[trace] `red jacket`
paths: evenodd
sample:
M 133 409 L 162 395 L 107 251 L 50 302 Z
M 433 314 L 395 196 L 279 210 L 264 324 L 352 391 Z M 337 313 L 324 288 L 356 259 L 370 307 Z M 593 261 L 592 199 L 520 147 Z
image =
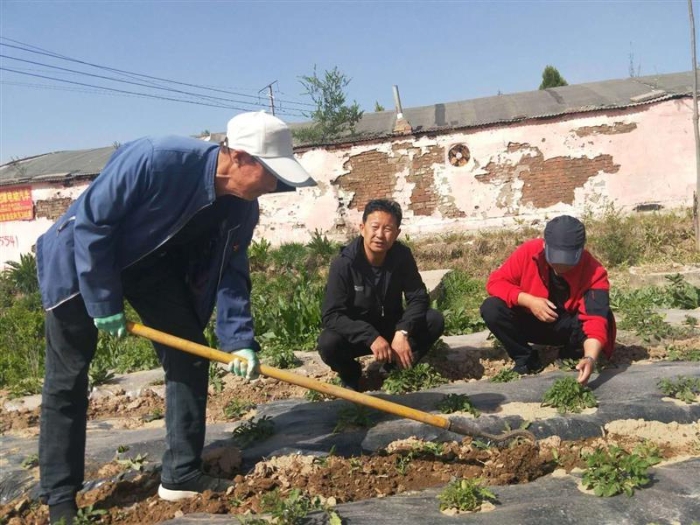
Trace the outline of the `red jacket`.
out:
M 588 251 L 584 250 L 579 264 L 561 276 L 568 282 L 570 289 L 570 296 L 564 307 L 569 313 L 578 313 L 585 336 L 601 341 L 605 355 L 609 358 L 613 352 L 616 333 L 615 319 L 611 315 L 612 323 L 608 322 L 607 313 L 609 309 L 609 283 L 606 269 Z M 490 275 L 487 284 L 488 293 L 505 301 L 510 308 L 517 306 L 518 295 L 523 292 L 539 297 L 548 298 L 549 268 L 545 258 L 543 239 L 534 239 L 521 244 L 501 266 Z

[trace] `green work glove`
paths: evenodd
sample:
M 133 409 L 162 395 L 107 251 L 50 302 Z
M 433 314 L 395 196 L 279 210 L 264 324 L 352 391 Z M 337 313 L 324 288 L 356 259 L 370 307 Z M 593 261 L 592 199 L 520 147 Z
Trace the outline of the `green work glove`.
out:
M 251 349 L 239 349 L 232 353 L 233 358 L 228 365 L 228 370 L 238 376 L 245 377 L 250 380 L 259 376 L 259 361 L 256 353 Z M 244 359 L 239 359 L 235 356 L 239 356 Z
M 121 338 L 125 336 L 127 332 L 126 327 L 126 321 L 124 313 L 122 312 L 111 316 L 96 318 L 94 319 L 94 323 L 97 328 L 114 336 Z

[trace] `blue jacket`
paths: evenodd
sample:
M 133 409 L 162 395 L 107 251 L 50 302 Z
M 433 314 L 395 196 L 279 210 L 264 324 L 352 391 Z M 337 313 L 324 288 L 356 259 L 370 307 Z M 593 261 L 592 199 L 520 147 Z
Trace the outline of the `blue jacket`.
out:
M 37 242 L 37 268 L 44 309 L 52 309 L 80 293 L 91 318 L 104 317 L 124 311 L 121 271 L 153 252 L 175 235 L 198 212 L 215 201 L 215 178 L 219 146 L 195 139 L 169 136 L 160 138 L 147 137 L 125 144 L 118 148 L 97 178 Z M 187 278 L 202 327 L 206 326 L 216 303 L 217 307 L 216 331 L 222 351 L 232 351 L 243 348 L 260 349 L 255 341 L 250 305 L 250 279 L 247 252 L 259 214 L 258 202 L 238 199 L 233 213 L 227 218 L 214 239 L 209 259 L 190 266 L 198 268 Z

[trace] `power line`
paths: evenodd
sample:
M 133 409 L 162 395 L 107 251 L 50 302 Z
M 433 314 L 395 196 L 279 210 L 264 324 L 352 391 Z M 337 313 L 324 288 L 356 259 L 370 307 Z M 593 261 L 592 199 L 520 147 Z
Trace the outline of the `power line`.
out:
M 199 89 L 204 89 L 231 95 L 253 98 L 259 98 L 258 96 L 235 92 L 183 82 L 132 72 L 88 62 L 58 54 L 29 44 L 5 37 L 0 36 L 0 40 L 4 40 L 21 44 L 21 46 L 14 45 L 0 42 L 0 46 L 5 46 L 32 53 L 49 56 L 56 58 L 86 65 L 100 69 L 112 71 L 130 76 L 135 75 L 143 79 L 147 79 L 176 84 Z M 300 102 L 289 100 L 280 100 L 280 102 L 284 102 L 288 104 L 309 107 L 315 107 L 314 104 Z M 38 50 L 29 49 L 25 46 L 33 47 Z
M 198 105 L 238 110 L 243 111 L 250 111 L 250 108 L 243 108 L 230 105 L 202 102 L 193 100 L 179 99 L 170 97 L 166 97 L 152 94 L 142 93 L 95 85 L 36 74 L 28 73 L 4 67 L 0 67 L 0 71 L 7 71 L 34 77 L 47 79 L 85 87 L 95 88 L 118 93 L 158 99 L 168 101 L 188 103 Z
M 244 101 L 228 99 L 207 95 L 199 94 L 172 88 L 157 86 L 151 86 L 140 82 L 130 81 L 108 76 L 89 73 L 53 65 L 0 54 L 0 58 L 8 59 L 40 66 L 47 67 L 61 71 L 88 76 L 105 80 L 119 82 L 144 87 L 151 89 L 158 89 L 179 94 L 184 95 L 207 99 L 211 101 L 220 101 L 229 102 L 237 104 L 244 104 L 256 107 L 266 107 L 262 102 L 255 103 Z

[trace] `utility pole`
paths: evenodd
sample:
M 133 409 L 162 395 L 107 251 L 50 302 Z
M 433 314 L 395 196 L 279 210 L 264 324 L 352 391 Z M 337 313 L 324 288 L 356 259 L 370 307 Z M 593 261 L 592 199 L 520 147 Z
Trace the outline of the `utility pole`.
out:
M 693 197 L 693 213 L 696 243 L 696 249 L 700 251 L 700 220 L 698 214 L 699 210 L 698 193 L 700 190 L 700 131 L 698 127 L 699 116 L 698 115 L 698 101 L 697 97 L 698 85 L 696 50 L 695 27 L 693 11 L 692 0 L 688 0 L 689 15 L 691 34 L 691 49 L 693 77 L 693 127 L 695 140 L 696 166 L 696 186 Z
M 267 89 L 268 91 L 268 97 L 270 101 L 270 104 L 271 112 L 273 116 L 275 115 L 274 96 L 272 86 L 277 83 L 277 79 L 261 89 L 258 93 L 259 93 Z

